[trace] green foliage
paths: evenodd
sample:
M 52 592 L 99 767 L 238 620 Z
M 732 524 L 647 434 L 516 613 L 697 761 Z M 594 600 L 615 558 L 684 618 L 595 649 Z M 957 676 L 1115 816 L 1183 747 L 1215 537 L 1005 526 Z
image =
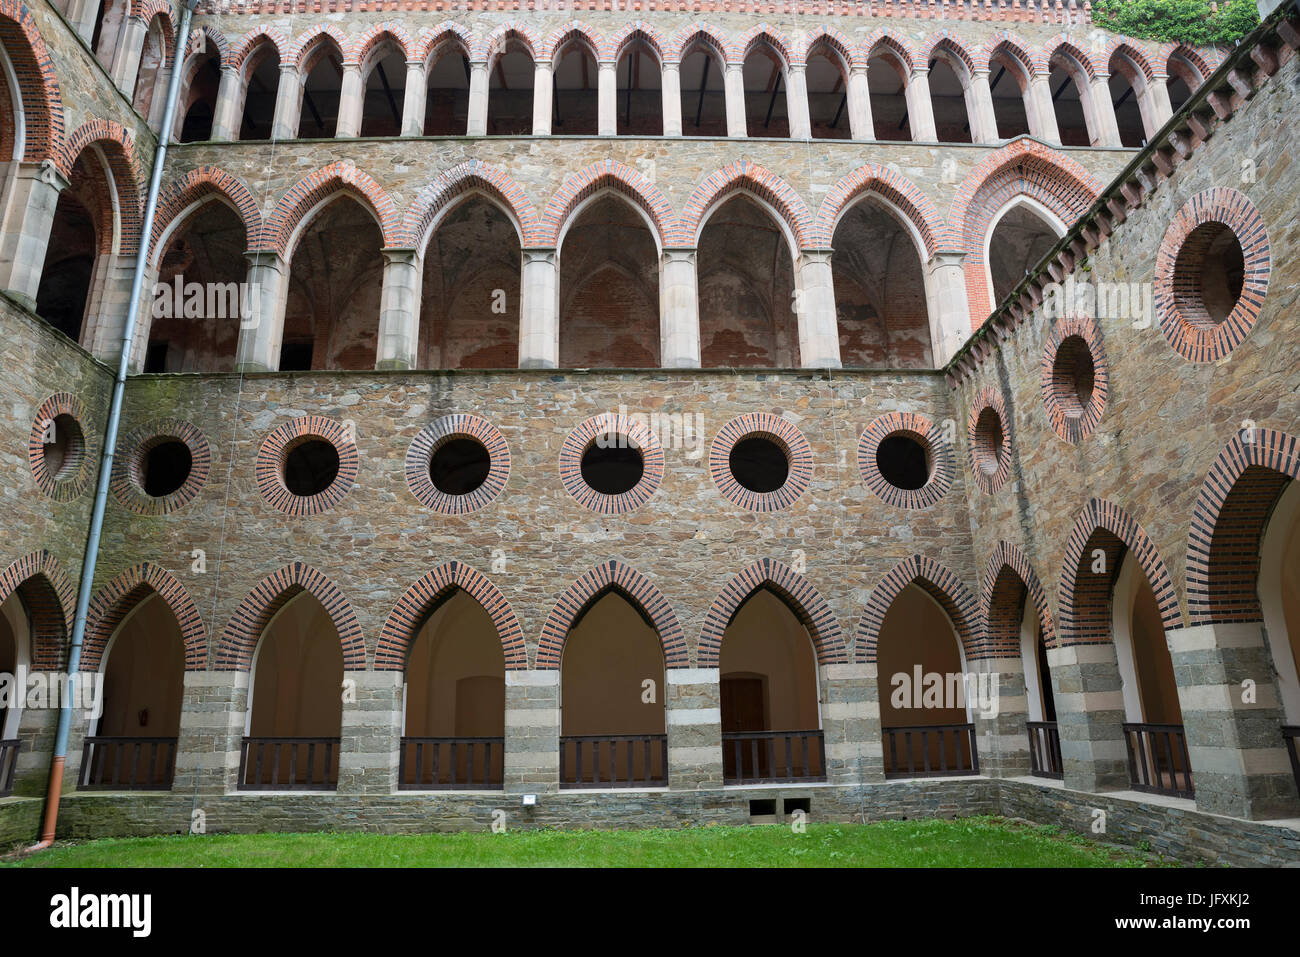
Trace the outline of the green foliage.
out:
M 1212 12 L 1210 0 L 1093 0 L 1092 13 L 1094 23 L 1112 31 L 1133 37 L 1164 42 L 1184 42 L 1192 45 L 1231 44 L 1242 38 L 1257 26 L 1259 22 L 1255 0 L 1218 0 L 1218 12 Z

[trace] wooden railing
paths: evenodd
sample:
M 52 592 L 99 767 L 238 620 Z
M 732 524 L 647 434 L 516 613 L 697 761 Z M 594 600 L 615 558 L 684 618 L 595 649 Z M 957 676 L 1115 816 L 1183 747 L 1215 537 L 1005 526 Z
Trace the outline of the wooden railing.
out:
M 84 739 L 78 788 L 85 790 L 99 789 L 116 790 L 168 790 L 172 786 L 177 746 L 177 737 L 92 736 Z
M 5 739 L 0 741 L 0 797 L 8 796 L 11 792 L 13 787 L 17 756 L 21 748 L 21 741 L 17 739 Z
M 1134 790 L 1192 799 L 1195 793 L 1183 725 L 1124 723 L 1122 726 L 1126 744 L 1131 784 Z
M 824 735 L 820 729 L 783 731 L 723 733 L 722 737 L 724 772 L 724 784 L 729 785 L 760 783 L 826 781 L 826 765 Z
M 1037 722 L 1029 721 L 1027 725 L 1031 766 L 1030 773 L 1034 776 L 1057 779 L 1063 779 L 1063 764 L 1061 754 L 1059 731 L 1057 722 Z
M 238 780 L 239 790 L 332 791 L 337 788 L 340 741 L 340 737 L 245 737 L 242 742 Z
M 399 789 L 413 790 L 466 789 L 498 790 L 503 788 L 504 766 L 504 737 L 402 737 L 399 755 Z
M 560 779 L 562 788 L 662 787 L 668 784 L 668 751 L 666 734 L 654 735 L 597 735 L 563 736 L 560 740 Z
M 886 778 L 950 776 L 979 774 L 979 768 L 974 723 L 965 724 L 883 728 L 884 766 Z
M 1300 792 L 1300 726 L 1282 726 L 1281 730 L 1288 752 L 1295 782 L 1298 792 Z

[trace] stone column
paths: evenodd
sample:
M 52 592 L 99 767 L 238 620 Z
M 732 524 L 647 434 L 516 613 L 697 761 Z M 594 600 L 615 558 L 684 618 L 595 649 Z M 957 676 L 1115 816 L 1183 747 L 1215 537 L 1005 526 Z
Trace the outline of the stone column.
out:
M 552 249 L 523 250 L 520 315 L 520 368 L 557 368 L 559 359 L 558 294 L 558 267 L 556 251 Z
M 384 267 L 377 348 L 377 369 L 415 369 L 418 364 L 418 343 L 420 302 L 422 278 L 421 258 L 415 249 L 383 249 Z
M 151 261 L 146 264 L 143 276 L 140 309 L 136 322 L 128 368 L 131 373 L 138 373 L 143 369 L 148 349 L 149 338 L 153 320 L 153 306 L 155 299 L 155 288 L 158 282 L 159 270 L 157 263 Z
M 975 688 L 969 688 L 967 701 L 975 727 L 981 774 L 993 777 L 1014 777 L 1028 774 L 1030 767 L 1027 730 L 1028 704 L 1023 663 L 1019 656 L 994 659 L 984 659 L 968 663 L 968 669 L 974 676 Z
M 344 63 L 336 129 L 336 138 L 350 138 L 359 136 L 362 123 L 364 104 L 364 86 L 359 63 Z
M 909 120 L 913 141 L 934 142 L 938 139 L 928 79 L 928 68 L 917 68 L 911 72 L 906 87 L 906 98 L 909 115 Z
M 533 107 L 533 135 L 550 135 L 552 131 L 553 93 L 552 67 L 550 63 L 536 63 L 533 91 L 534 100 Z
M 242 81 L 239 71 L 232 66 L 223 65 L 214 112 L 211 139 L 215 141 L 237 141 L 239 137 L 240 116 L 239 112 Z
M 664 368 L 699 368 L 701 364 L 701 352 L 696 275 L 696 249 L 674 249 L 664 251 L 661 274 L 661 363 Z
M 1149 106 L 1152 123 L 1152 136 L 1172 118 L 1173 111 L 1168 92 L 1168 76 L 1164 74 L 1158 74 L 1146 83 L 1146 95 Z
M 674 63 L 664 63 L 661 76 L 663 136 L 682 136 L 682 121 L 679 65 Z
M 271 138 L 275 140 L 292 139 L 297 138 L 303 96 L 304 80 L 293 63 L 280 63 L 280 75 L 274 111 Z
M 600 61 L 598 68 L 598 136 L 617 136 L 617 87 L 616 60 Z
M 506 793 L 555 793 L 559 791 L 560 670 L 508 670 L 506 674 L 506 697 L 504 783 Z
M 3 223 L 0 233 L 0 286 L 30 309 L 34 310 L 59 195 L 70 183 L 57 169 L 51 159 L 37 163 L 20 161 L 11 163 L 4 196 Z
M 403 673 L 399 671 L 346 670 L 344 674 L 344 697 L 342 713 L 338 792 L 348 794 L 392 794 L 397 788 L 398 761 L 402 724 L 402 695 Z
M 868 80 L 868 70 L 864 67 L 856 67 L 850 73 L 847 90 L 851 137 L 855 140 L 875 140 L 875 135 Z
M 126 314 L 131 306 L 130 297 L 134 268 L 134 256 L 98 255 L 92 274 L 82 338 L 82 345 L 99 359 L 113 367 L 117 365 L 120 356 L 125 330 Z M 141 289 L 141 299 L 146 301 L 153 289 Z
M 822 702 L 821 711 L 826 750 L 828 782 L 836 784 L 856 784 L 860 782 L 879 782 L 884 780 L 882 738 L 876 664 L 836 664 L 819 666 L 819 680 Z
M 1262 622 L 1205 625 L 1165 632 L 1176 679 L 1198 810 L 1248 819 L 1300 817 L 1300 806 L 1288 754 L 1279 729 L 1285 722 Z
M 668 774 L 669 786 L 675 790 L 719 788 L 723 786 L 720 697 L 720 674 L 718 668 L 673 668 L 666 671 L 665 710 L 669 765 Z
M 1092 792 L 1129 788 L 1127 757 L 1122 728 L 1125 718 L 1122 686 L 1115 647 L 1108 644 L 1074 645 L 1048 649 L 1047 656 L 1051 673 L 1061 747 L 1065 786 L 1071 789 Z
M 102 0 L 71 0 L 67 6 L 65 14 L 67 20 L 88 46 L 92 43 L 97 16 Z
M 972 332 L 972 316 L 967 297 L 963 253 L 936 253 L 926 265 L 925 275 L 931 339 L 936 367 L 942 367 L 960 348 Z
M 841 368 L 841 361 L 830 251 L 801 251 L 797 273 L 798 295 L 798 320 L 800 351 L 800 367 L 805 368 Z
M 486 61 L 471 62 L 467 125 L 467 136 L 485 136 L 487 130 L 489 86 Z
M 58 710 L 51 708 L 28 708 L 22 710 L 16 735 L 21 742 L 21 748 L 16 758 L 12 794 L 16 796 L 40 797 L 46 793 L 49 780 L 50 768 L 57 730 Z M 75 788 L 75 778 L 68 782 L 65 771 L 64 790 Z M 29 673 L 29 682 L 34 673 Z
M 402 116 L 401 136 L 423 136 L 427 94 L 427 83 L 425 66 L 422 61 L 408 61 L 407 66 L 406 80 Z
M 981 69 L 972 73 L 969 103 L 969 111 L 972 130 L 972 138 L 974 143 L 992 144 L 1000 140 L 989 80 L 989 70 Z
M 803 65 L 791 65 L 787 70 L 787 108 L 789 119 L 790 138 L 795 139 L 811 139 L 811 123 L 806 81 L 806 71 Z
M 173 791 L 217 795 L 235 790 L 248 704 L 249 671 L 185 671 L 183 681 L 183 694 Z
M 743 138 L 747 136 L 747 127 L 742 64 L 729 64 L 725 69 L 724 84 L 728 137 Z
M 114 84 L 122 91 L 129 101 L 133 98 L 133 93 L 147 32 L 147 24 L 140 17 L 129 16 L 125 19 L 109 72 Z
M 1032 135 L 1053 145 L 1061 145 L 1061 138 L 1055 112 L 1049 80 L 1048 76 L 1040 74 L 1031 79 L 1027 102 L 1029 123 Z
M 1090 86 L 1091 111 L 1096 125 L 1095 133 L 1097 140 L 1093 145 L 1108 147 L 1118 147 L 1122 145 L 1115 113 L 1109 90 L 1109 74 L 1098 73 L 1092 80 Z
M 252 298 L 251 315 L 241 323 L 236 360 L 236 371 L 255 372 L 278 370 L 279 365 L 288 282 L 288 263 L 276 252 L 251 252 L 246 254 L 249 264 L 247 287 Z

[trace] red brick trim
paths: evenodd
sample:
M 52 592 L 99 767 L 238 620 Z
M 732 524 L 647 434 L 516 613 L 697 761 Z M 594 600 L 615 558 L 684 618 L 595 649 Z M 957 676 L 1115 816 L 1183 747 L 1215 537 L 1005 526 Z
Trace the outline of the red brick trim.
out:
M 17 78 L 24 111 L 24 160 L 34 162 L 56 157 L 62 144 L 64 131 L 64 112 L 56 71 L 51 54 L 26 4 L 17 0 L 0 0 L 0 42 L 9 58 Z
M 151 236 L 151 262 L 156 268 L 165 250 L 160 240 L 183 214 L 194 204 L 207 199 L 218 198 L 225 201 L 240 217 L 244 223 L 246 248 L 251 247 L 261 232 L 261 216 L 256 202 L 242 180 L 217 167 L 205 165 L 170 178 L 160 191 L 156 217 Z
M 1188 608 L 1191 625 L 1261 621 L 1263 614 L 1257 590 L 1261 542 L 1276 503 L 1291 481 L 1300 478 L 1300 438 L 1277 430 L 1256 428 L 1236 433 L 1219 454 L 1208 473 L 1192 511 L 1186 570 Z
M 214 49 L 220 64 L 224 67 L 230 64 L 230 43 L 223 33 L 214 26 L 206 24 L 192 29 L 185 54 L 186 60 L 201 49 L 210 54 Z
M 55 158 L 55 165 L 64 175 L 70 177 L 75 163 L 83 151 L 94 144 L 100 147 L 112 173 L 116 189 L 114 199 L 120 224 L 117 252 L 122 255 L 133 255 L 139 247 L 142 215 L 141 176 L 131 133 L 117 122 L 94 118 L 83 123 L 63 144 Z M 111 230 L 104 224 L 105 235 L 101 239 L 101 243 L 110 243 L 109 248 L 101 251 L 111 252 Z
M 883 47 L 890 51 L 898 57 L 909 72 L 915 69 L 918 61 L 918 54 L 911 40 L 899 29 L 888 27 L 875 29 L 861 41 L 862 62 L 867 63 L 875 54 L 878 48 Z
M 858 469 L 863 480 L 881 500 L 895 507 L 912 509 L 927 508 L 934 504 L 948 492 L 954 472 L 950 443 L 945 440 L 942 429 L 925 416 L 917 413 L 890 412 L 876 418 L 862 431 L 858 445 Z M 904 434 L 925 446 L 929 451 L 932 467 L 929 479 L 921 488 L 912 490 L 899 488 L 888 482 L 880 472 L 877 463 L 877 454 L 880 443 L 887 437 L 899 433 Z
M 569 433 L 562 446 L 559 457 L 560 478 L 565 489 L 581 506 L 606 515 L 626 514 L 644 505 L 659 487 L 664 474 L 664 454 L 659 438 L 644 422 L 623 414 L 605 413 L 587 419 Z M 639 483 L 627 492 L 611 495 L 598 492 L 587 485 L 581 474 L 581 461 L 584 454 L 601 436 L 606 434 L 624 436 L 642 450 L 643 473 Z
M 982 648 L 979 606 L 965 585 L 944 564 L 918 554 L 905 559 L 888 572 L 872 591 L 857 625 L 854 647 L 856 663 L 876 664 L 880 631 L 888 611 L 900 592 L 908 585 L 915 584 L 926 592 L 943 608 L 954 628 L 968 661 L 990 656 Z
M 193 424 L 177 419 L 162 419 L 141 425 L 118 443 L 118 454 L 115 458 L 111 486 L 115 498 L 126 509 L 137 514 L 155 516 L 169 514 L 188 504 L 202 489 L 210 472 L 212 456 L 206 437 Z M 183 442 L 191 453 L 191 472 L 180 488 L 166 496 L 154 498 L 146 494 L 143 487 L 142 460 L 151 449 L 164 442 L 172 440 Z
M 500 25 L 476 45 L 474 59 L 483 59 L 490 69 L 498 56 L 503 55 L 512 41 L 522 45 L 535 65 L 539 59 L 538 51 L 543 47 L 536 33 L 526 24 L 521 21 L 510 21 Z
M 305 416 L 288 421 L 275 429 L 263 440 L 255 464 L 256 481 L 263 499 L 274 508 L 293 516 L 308 516 L 323 513 L 338 503 L 355 484 L 359 469 L 359 457 L 354 438 L 340 422 L 321 416 Z M 334 482 L 322 492 L 309 496 L 297 496 L 284 485 L 283 470 L 288 453 L 302 442 L 318 439 L 332 443 L 339 457 L 339 469 Z
M 980 595 L 985 651 L 989 657 L 1020 657 L 1020 631 L 1026 598 L 1032 600 L 1042 638 L 1048 648 L 1057 647 L 1057 637 L 1049 599 L 1025 553 L 1015 544 L 1000 540 L 984 567 Z
M 335 24 L 324 24 L 311 27 L 307 32 L 296 38 L 285 52 L 281 62 L 292 62 L 304 79 L 310 70 L 323 45 L 335 44 L 341 59 L 350 46 L 346 33 Z
M 1111 594 L 1125 554 L 1131 549 L 1151 586 L 1166 630 L 1182 627 L 1183 619 L 1176 592 L 1164 563 L 1144 529 L 1121 508 L 1108 501 L 1093 498 L 1085 505 L 1076 519 L 1066 547 L 1058 590 L 1061 644 L 1065 645 L 1106 643 L 1112 640 Z M 1096 575 L 1091 570 L 1096 548 L 1104 552 L 1104 572 Z
M 536 656 L 536 669 L 541 670 L 560 670 L 563 648 L 568 635 L 595 602 L 611 591 L 617 592 L 635 606 L 658 635 L 667 668 L 684 668 L 690 666 L 685 637 L 675 612 L 660 590 L 649 578 L 619 560 L 609 560 L 598 565 L 583 575 L 566 590 L 549 614 L 544 624 Z
M 779 57 L 782 68 L 803 65 L 803 61 L 792 54 L 793 47 L 788 35 L 779 29 L 764 23 L 759 23 L 733 38 L 729 43 L 728 52 L 728 62 L 743 63 L 755 49 L 761 46 L 767 46 Z
M 306 217 L 325 200 L 337 193 L 345 193 L 353 197 L 372 213 L 381 229 L 385 247 L 406 248 L 409 243 L 401 224 L 401 215 L 385 190 L 368 174 L 360 170 L 349 160 L 333 162 L 309 174 L 291 187 L 281 198 L 263 224 L 256 247 L 257 251 L 276 252 L 287 261 L 291 259 L 297 231 L 304 225 Z
M 521 246 L 528 248 L 544 248 L 546 243 L 546 235 L 535 209 L 521 186 L 508 172 L 480 160 L 469 160 L 443 172 L 421 190 L 405 213 L 402 231 L 418 249 L 423 251 L 431 238 L 434 226 L 450 209 L 475 192 L 482 192 L 495 201 L 512 220 L 520 235 Z
M 1216 187 L 1195 195 L 1179 210 L 1161 242 L 1155 268 L 1154 304 L 1160 326 L 1173 349 L 1191 362 L 1214 362 L 1226 356 L 1250 334 L 1259 316 L 1268 289 L 1271 271 L 1271 251 L 1265 221 L 1249 198 L 1231 187 Z M 1202 264 L 1195 258 L 1204 251 L 1187 243 L 1194 230 L 1208 223 L 1219 223 L 1231 230 L 1242 247 L 1245 269 L 1242 291 L 1235 307 L 1223 322 L 1215 324 L 1198 301 Z M 1180 267 L 1179 260 L 1185 255 L 1192 258 Z
M 129 16 L 140 20 L 147 24 L 156 16 L 162 16 L 166 21 L 174 36 L 177 25 L 171 3 L 167 0 L 130 0 L 129 11 Z
M 806 439 L 798 428 L 781 416 L 770 413 L 747 413 L 730 420 L 715 436 L 709 452 L 709 470 L 715 484 L 725 499 L 743 508 L 758 512 L 778 511 L 792 507 L 807 488 L 811 480 L 813 463 L 812 452 Z M 785 452 L 789 465 L 789 471 L 785 484 L 779 489 L 769 492 L 754 492 L 741 485 L 731 471 L 729 457 L 735 445 L 745 438 L 765 438 L 773 442 Z
M 985 386 L 973 399 L 968 419 L 968 460 L 975 483 L 984 493 L 993 494 L 1000 490 L 1010 476 L 1012 467 L 1010 422 L 1002 396 L 992 386 Z M 997 424 L 990 430 L 990 424 L 995 415 Z
M 183 584 L 169 572 L 157 565 L 147 561 L 126 569 L 98 590 L 90 603 L 80 668 L 83 672 L 99 671 L 104 653 L 113 634 L 131 611 L 151 593 L 156 593 L 167 604 L 180 629 L 185 652 L 185 671 L 205 670 L 208 650 L 206 630 L 197 607 Z
M 792 234 L 799 249 L 813 248 L 810 244 L 812 217 L 802 198 L 779 176 L 748 160 L 740 160 L 718 170 L 706 177 L 694 190 L 684 207 L 680 220 L 680 240 L 671 245 L 694 247 L 698 245 L 706 213 L 735 192 L 748 191 L 772 207 Z
M 1181 75 L 1178 71 L 1170 68 L 1170 62 L 1175 55 L 1189 63 L 1199 74 L 1194 84 L 1187 76 L 1183 78 L 1192 92 L 1196 91 L 1197 87 L 1213 74 L 1223 59 L 1211 49 L 1206 51 L 1210 56 L 1203 55 L 1201 51 L 1183 44 L 1168 43 L 1162 46 L 1159 52 L 1159 58 L 1163 64 L 1165 73 Z
M 40 671 L 56 671 L 63 667 L 65 642 L 71 630 L 73 612 L 77 595 L 75 587 L 56 556 L 46 550 L 38 550 L 17 559 L 0 574 L 0 605 L 17 593 L 30 616 L 32 628 L 30 638 L 31 668 Z
M 56 502 L 66 503 L 79 498 L 90 482 L 95 471 L 98 453 L 97 442 L 88 429 L 86 411 L 79 398 L 69 393 L 56 393 L 45 399 L 36 411 L 29 434 L 28 459 L 31 472 L 37 487 Z M 57 475 L 51 473 L 46 465 L 44 453 L 44 439 L 47 423 L 61 415 L 67 415 L 76 422 L 77 430 L 70 438 L 63 463 Z
M 586 200 L 604 190 L 611 189 L 623 195 L 644 212 L 654 225 L 658 247 L 689 245 L 680 240 L 672 207 L 654 183 L 641 173 L 614 159 L 605 159 L 566 176 L 540 216 L 538 248 L 558 247 L 561 234 L 577 208 Z
M 471 59 L 474 51 L 474 39 L 469 30 L 457 23 L 448 21 L 431 28 L 423 28 L 417 35 L 410 53 L 412 61 L 422 62 L 427 68 L 438 58 L 442 56 L 453 46 L 459 49 L 467 59 Z
M 832 247 L 835 230 L 841 217 L 865 194 L 877 194 L 903 214 L 920 235 L 924 246 L 921 256 L 924 261 L 941 249 L 952 249 L 954 245 L 948 226 L 929 197 L 913 183 L 896 170 L 875 163 L 859 167 L 836 182 L 823 200 L 810 233 L 813 248 L 823 249 Z
M 604 42 L 601 33 L 590 24 L 579 20 L 571 20 L 549 34 L 537 52 L 537 61 L 555 66 L 556 57 L 572 43 L 577 42 L 584 46 L 595 60 L 599 61 L 603 56 Z
M 618 62 L 631 45 L 637 42 L 644 43 L 653 53 L 661 65 L 665 62 L 668 40 L 661 31 L 649 22 L 638 20 L 626 25 L 611 37 L 606 38 L 601 53 L 602 58 Z
M 459 413 L 441 417 L 423 429 L 409 445 L 405 460 L 405 471 L 408 488 L 420 503 L 434 512 L 449 516 L 466 515 L 480 510 L 495 500 L 504 489 L 509 477 L 511 462 L 508 444 L 498 429 L 486 420 L 474 415 Z M 449 441 L 461 438 L 471 439 L 482 445 L 490 455 L 489 473 L 480 487 L 464 495 L 450 495 L 439 490 L 430 479 L 429 468 L 433 454 Z
M 1116 53 L 1123 53 L 1140 71 L 1145 81 L 1152 83 L 1156 81 L 1156 74 L 1151 64 L 1152 52 L 1130 38 L 1119 35 L 1109 35 L 1104 50 L 1100 55 L 1105 61 L 1107 72 L 1111 72 L 1109 66 Z M 1133 83 L 1133 78 L 1125 76 L 1129 81 Z
M 224 630 L 215 654 L 215 671 L 248 671 L 251 667 L 254 653 L 265 630 L 282 607 L 303 591 L 309 592 L 321 603 L 333 623 L 342 646 L 345 670 L 364 670 L 366 666 L 366 652 L 359 625 L 351 604 L 334 583 L 312 566 L 294 561 L 258 582 L 243 600 Z
M 458 591 L 464 591 L 477 602 L 491 618 L 502 645 L 506 670 L 524 670 L 528 667 L 525 643 L 520 625 L 509 603 L 500 591 L 488 578 L 462 562 L 452 561 L 438 566 L 422 577 L 403 594 L 384 624 L 375 655 L 375 671 L 404 671 L 411 646 L 428 620 L 441 605 Z
M 711 53 L 719 59 L 721 68 L 727 66 L 728 48 L 727 32 L 706 22 L 697 21 L 678 31 L 672 40 L 669 55 L 670 61 L 680 65 L 698 43 L 708 47 Z
M 1031 52 L 1034 48 L 1028 41 L 1013 31 L 1002 30 L 995 33 L 986 40 L 980 54 L 980 63 L 985 68 L 991 69 L 993 58 L 1001 52 L 1019 64 L 1031 80 L 1037 73 L 1037 65 Z
M 827 23 L 823 23 L 808 32 L 802 43 L 796 41 L 794 53 L 797 62 L 807 64 L 810 57 L 824 51 L 829 51 L 840 61 L 837 65 L 844 71 L 850 71 L 865 64 L 860 62 L 856 45 L 852 39 L 839 29 Z M 848 79 L 847 74 L 844 80 L 847 86 Z
M 975 59 L 968 50 L 960 34 L 948 29 L 941 29 L 929 35 L 922 50 L 921 62 L 929 63 L 938 58 L 939 54 L 946 53 L 952 57 L 964 68 L 967 80 L 978 67 Z
M 398 48 L 404 60 L 410 60 L 415 47 L 406 28 L 398 21 L 388 20 L 370 26 L 347 48 L 344 59 L 345 65 L 362 65 L 385 41 L 390 42 Z
M 1041 393 L 1044 407 L 1053 431 L 1065 441 L 1075 444 L 1095 431 L 1104 413 L 1108 395 L 1108 364 L 1100 327 L 1093 318 L 1062 318 L 1054 322 L 1045 343 L 1041 366 Z M 1081 338 L 1093 362 L 1093 385 L 1091 398 L 1086 406 L 1080 404 L 1070 381 L 1065 378 L 1058 379 L 1055 366 L 1062 343 L 1073 337 Z
M 239 38 L 234 47 L 229 60 L 229 64 L 243 73 L 245 66 L 251 62 L 250 58 L 259 50 L 268 44 L 273 49 L 278 61 L 282 64 L 289 62 L 288 55 L 290 44 L 287 38 L 273 27 L 259 26 Z
M 775 559 L 765 558 L 752 563 L 729 581 L 711 605 L 706 615 L 697 650 L 697 668 L 719 668 L 724 634 L 742 605 L 758 590 L 767 589 L 778 597 L 807 629 L 813 642 L 819 665 L 841 664 L 850 662 L 849 651 L 836 616 L 816 589 L 806 578 Z
M 1057 34 L 1039 46 L 1035 54 L 1036 71 L 1046 74 L 1050 74 L 1051 60 L 1059 53 L 1066 55 L 1077 61 L 1084 70 L 1089 81 L 1106 72 L 1106 63 L 1098 65 L 1087 52 L 1089 45 L 1088 39 L 1075 37 L 1070 31 Z

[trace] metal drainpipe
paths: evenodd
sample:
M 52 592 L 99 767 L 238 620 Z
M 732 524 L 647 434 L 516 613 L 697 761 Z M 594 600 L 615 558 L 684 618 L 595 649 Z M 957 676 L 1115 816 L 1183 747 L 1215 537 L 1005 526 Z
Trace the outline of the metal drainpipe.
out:
M 131 356 L 136 320 L 140 307 L 159 190 L 179 94 L 181 72 L 188 43 L 192 14 L 199 0 L 183 0 L 183 11 L 168 89 L 166 107 L 157 144 L 145 206 L 118 368 L 112 394 L 87 542 L 84 553 L 74 622 L 69 651 L 67 694 L 62 696 L 47 793 L 41 841 L 27 850 L 33 852 L 49 847 L 54 841 L 80 659 L 120 421 L 124 390 Z

